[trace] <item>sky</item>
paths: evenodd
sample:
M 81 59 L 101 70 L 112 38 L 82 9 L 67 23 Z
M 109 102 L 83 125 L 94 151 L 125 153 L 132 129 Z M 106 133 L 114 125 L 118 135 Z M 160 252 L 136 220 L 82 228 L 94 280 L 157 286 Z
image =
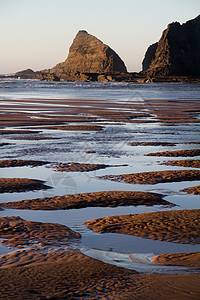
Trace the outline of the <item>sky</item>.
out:
M 183 23 L 190 19 L 194 18 L 200 14 L 200 0 L 100 0 L 102 1 L 89 0 L 0 0 L 0 74 L 5 74 L 14 73 L 29 68 L 35 71 L 53 67 L 58 63 L 64 61 L 68 54 L 69 48 L 76 34 L 80 30 L 85 30 L 89 33 L 95 36 L 115 50 L 122 59 L 130 72 L 141 70 L 141 65 L 145 52 L 149 45 L 156 42 L 160 39 L 162 32 L 168 24 L 176 21 Z

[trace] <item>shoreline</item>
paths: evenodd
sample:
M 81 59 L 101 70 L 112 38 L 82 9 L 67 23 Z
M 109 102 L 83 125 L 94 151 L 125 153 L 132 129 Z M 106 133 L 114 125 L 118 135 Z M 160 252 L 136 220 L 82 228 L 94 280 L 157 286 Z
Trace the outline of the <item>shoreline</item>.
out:
M 53 73 L 49 74 L 50 73 L 38 72 L 33 72 L 33 74 L 24 74 L 22 70 L 19 74 L 13 75 L 0 75 L 0 78 L 5 78 L 28 79 L 34 79 L 42 81 L 51 81 L 58 82 L 63 79 L 66 82 L 72 82 L 76 81 L 81 82 L 117 82 L 150 83 L 161 83 L 159 82 L 165 83 L 169 82 L 196 83 L 200 83 L 200 77 L 184 76 L 171 75 L 169 76 L 152 76 L 146 75 L 142 72 L 132 72 L 122 73 L 118 72 L 114 73 L 78 73 L 80 74 L 74 73 L 64 74 L 59 77 Z

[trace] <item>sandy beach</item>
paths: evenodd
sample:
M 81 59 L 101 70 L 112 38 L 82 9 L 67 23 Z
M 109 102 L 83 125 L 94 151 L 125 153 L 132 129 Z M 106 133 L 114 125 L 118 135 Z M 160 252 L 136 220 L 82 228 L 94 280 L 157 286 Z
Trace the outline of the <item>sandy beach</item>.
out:
M 12 266 L 6 266 L 0 269 L 1 280 L 0 284 L 1 292 L 1 299 L 37 299 L 72 299 L 76 298 L 85 299 L 154 299 L 168 299 L 173 298 L 175 294 L 177 299 L 198 299 L 200 290 L 199 287 L 200 274 L 168 275 L 140 275 L 133 271 L 103 263 L 97 260 L 88 257 L 80 253 L 71 250 L 67 251 L 57 251 L 57 253 L 47 254 L 41 254 L 36 251 L 31 251 L 27 254 L 25 250 L 21 255 L 16 255 L 16 260 L 13 254 L 9 259 Z M 13 261 L 17 260 L 17 266 Z
M 195 269 L 194 273 L 170 274 L 147 274 L 106 263 L 82 254 L 79 249 L 86 239 L 98 238 L 98 233 L 109 232 L 137 236 L 154 241 L 193 245 L 199 245 L 199 209 L 192 209 L 188 204 L 188 209 L 179 209 L 176 198 L 198 195 L 199 167 L 199 141 L 191 139 L 191 133 L 184 139 L 174 137 L 174 127 L 183 128 L 183 135 L 195 125 L 198 130 L 200 106 L 198 101 L 149 99 L 144 101 L 107 101 L 102 98 L 44 99 L 31 98 L 27 99 L 8 99 L 1 104 L 1 115 L 0 126 L 2 157 L 0 163 L 2 177 L 0 182 L 2 197 L 0 201 L 1 214 L 0 221 L 0 234 L 2 245 L 10 248 L 10 253 L 0 254 L 0 299 L 175 299 L 199 299 L 199 252 L 189 252 L 163 253 L 161 249 L 157 255 L 152 256 L 152 265 L 182 266 Z M 76 216 L 78 210 L 86 214 L 84 222 Z M 102 245 L 102 249 L 108 252 L 125 250 L 110 248 Z M 74 214 L 68 225 L 68 215 L 61 217 L 61 212 Z M 186 157 L 186 159 L 170 160 L 171 157 Z M 94 220 L 93 213 L 101 215 Z M 168 162 L 165 157 L 170 157 Z

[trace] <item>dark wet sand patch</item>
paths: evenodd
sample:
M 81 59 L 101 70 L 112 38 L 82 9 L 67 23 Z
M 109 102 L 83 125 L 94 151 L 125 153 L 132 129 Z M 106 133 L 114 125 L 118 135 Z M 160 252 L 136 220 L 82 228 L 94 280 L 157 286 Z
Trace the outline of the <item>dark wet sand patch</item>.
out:
M 5 193 L 20 192 L 36 190 L 44 189 L 48 189 L 52 187 L 50 187 L 44 184 L 44 181 L 32 179 L 24 178 L 0 178 L 0 193 Z
M 184 144 L 192 144 L 196 145 L 200 144 L 200 142 L 187 142 Z
M 119 167 L 123 165 L 112 165 L 98 164 L 80 163 L 70 162 L 68 163 L 54 163 L 47 167 L 50 168 L 54 168 L 55 171 L 68 172 L 86 172 L 93 171 L 101 169 L 104 169 L 110 167 Z M 123 166 L 125 166 L 124 164 Z
M 91 154 L 96 153 L 96 151 L 90 150 L 84 152 L 87 154 Z
M 156 156 L 161 157 L 159 156 L 174 157 L 188 157 L 199 156 L 200 154 L 200 149 L 192 149 L 190 150 L 180 150 L 172 151 L 168 151 L 153 153 L 146 154 L 145 156 Z
M 49 129 L 58 130 L 75 131 L 99 131 L 103 129 L 103 127 L 102 126 L 94 125 L 66 125 L 62 126 L 55 126 L 45 127 L 42 129 Z
M 153 263 L 164 265 L 173 266 L 180 266 L 193 267 L 200 268 L 200 252 L 193 252 L 189 253 L 177 253 L 163 254 L 155 256 L 151 259 Z
M 23 264 L 23 257 L 28 266 L 10 267 L 0 268 L 0 295 L 1 299 L 14 299 L 18 300 L 25 299 L 110 299 L 114 300 L 123 299 L 147 299 L 152 300 L 163 299 L 174 299 L 174 295 L 178 299 L 199 299 L 200 291 L 199 281 L 200 279 L 200 274 L 183 274 L 179 275 L 175 274 L 171 275 L 160 274 L 146 275 L 141 275 L 131 270 L 107 264 L 69 249 L 68 251 L 56 251 L 55 254 L 36 254 L 34 250 L 27 255 L 38 256 L 38 263 L 33 258 L 33 265 L 28 262 L 25 253 L 19 261 Z
M 40 131 L 42 130 L 38 131 L 24 130 L 19 130 L 15 129 L 17 130 L 0 130 L 0 135 L 13 134 L 34 134 L 42 132 Z
M 58 246 L 61 244 L 67 245 L 67 242 L 72 239 L 80 239 L 81 235 L 78 233 L 63 225 L 52 223 L 46 223 L 27 221 L 17 216 L 13 216 L 9 217 L 0 217 L 0 238 L 4 239 L 1 243 L 15 247 L 22 248 L 22 246 L 39 244 L 39 246 L 45 246 L 49 245 L 54 246 Z
M 177 243 L 200 244 L 200 209 L 195 210 L 185 210 L 163 211 L 156 212 L 131 215 L 111 216 L 112 217 L 101 218 L 85 222 L 85 225 L 94 231 L 100 233 L 108 232 L 128 234 L 150 239 Z
M 50 140 L 61 139 L 58 137 L 42 136 L 20 136 L 16 137 L 12 137 L 8 139 L 15 140 Z
M 52 168 L 56 171 L 67 172 L 86 172 L 93 171 L 110 167 L 115 167 L 128 166 L 126 165 L 113 165 L 97 164 L 77 163 L 72 162 L 68 163 L 51 163 L 47 161 L 43 161 L 25 160 L 14 159 L 10 159 L 8 160 L 0 160 L 0 168 L 10 167 L 29 166 L 34 167 L 49 164 L 48 168 Z
M 182 100 L 183 101 L 171 100 L 167 100 L 163 101 L 158 99 L 155 99 L 148 101 L 149 107 L 149 111 L 153 113 L 160 122 L 167 123 L 198 123 L 200 120 L 195 117 L 200 113 L 199 103 L 194 103 L 198 101 L 196 101 L 192 102 L 190 108 L 190 102 Z
M 0 126 L 19 126 L 53 124 L 51 125 L 63 124 L 63 122 L 70 122 L 88 121 L 88 118 L 99 118 L 115 122 L 148 123 L 160 122 L 169 124 L 173 123 L 198 123 L 200 120 L 196 118 L 200 111 L 200 106 L 198 101 L 183 101 L 169 100 L 164 101 L 159 99 L 154 100 L 142 101 L 142 103 L 129 101 L 126 103 L 118 103 L 108 102 L 104 100 L 98 99 L 33 99 L 27 100 L 18 100 L 14 99 L 10 100 L 6 100 L 9 104 L 2 104 L 1 107 L 2 117 L 0 121 Z M 16 112 L 16 108 L 19 108 L 20 104 L 20 110 L 24 112 Z M 135 110 L 132 112 L 128 112 L 127 109 Z M 48 106 L 41 105 L 44 103 L 50 105 Z M 38 111 L 38 113 L 32 113 L 32 111 Z M 6 108 L 9 112 L 4 112 Z M 30 116 L 34 116 L 34 118 L 30 118 Z M 48 107 L 48 112 L 45 111 Z M 148 108 L 148 114 L 146 111 Z M 29 113 L 25 112 L 29 110 Z
M 161 142 L 129 142 L 129 145 L 132 146 L 173 146 L 177 145 L 175 143 Z
M 71 209 L 75 209 L 89 207 L 112 207 L 132 205 L 134 206 L 143 205 L 151 206 L 152 205 L 168 205 L 173 206 L 173 204 L 163 199 L 162 200 L 162 195 L 154 193 L 142 192 L 134 191 L 136 192 L 128 191 L 104 191 L 102 192 L 84 193 L 78 194 L 74 194 L 61 196 L 57 196 L 48 198 L 47 197 L 43 198 L 32 199 L 12 202 L 2 203 L 0 205 L 5 208 L 25 209 L 40 210 L 48 210 Z
M 196 170 L 175 170 L 171 171 L 155 171 L 151 172 L 135 173 L 131 174 L 115 175 L 107 175 L 99 177 L 99 178 L 103 179 L 107 179 L 113 181 L 130 183 L 131 184 L 153 184 L 171 182 L 190 181 L 195 180 L 199 180 L 200 178 L 200 171 Z
M 17 105 L 15 111 L 12 110 L 13 106 L 8 104 L 7 108 L 8 112 L 6 112 L 3 110 L 1 110 L 1 114 L 0 125 L 2 127 L 13 126 L 11 127 L 22 126 L 27 126 L 36 125 L 40 126 L 45 125 L 53 125 L 62 124 L 66 120 L 61 118 L 58 120 L 53 119 L 55 118 L 49 118 L 47 114 L 46 116 L 44 113 L 45 108 L 39 105 L 37 110 L 38 110 L 38 113 L 34 112 L 34 107 L 26 104 L 24 105 Z M 28 112 L 22 112 L 16 110 L 22 110 L 24 109 L 30 111 Z M 5 100 L 8 101 L 10 100 Z
M 196 186 L 183 189 L 180 191 L 187 192 L 189 194 L 199 195 L 200 193 L 200 185 Z
M 24 160 L 14 159 L 10 159 L 8 160 L 0 160 L 0 168 L 14 167 L 25 166 L 29 166 L 33 167 L 40 166 L 50 163 L 46 161 Z
M 179 166 L 187 167 L 196 168 L 200 168 L 200 160 L 173 160 L 175 161 L 171 161 L 160 163 L 164 165 Z
M 33 105 L 24 103 L 23 105 L 20 100 L 20 108 L 21 110 L 25 109 L 30 111 L 28 112 L 20 112 L 15 110 L 15 112 L 12 111 L 13 106 L 8 104 L 7 108 L 10 112 L 5 112 L 3 109 L 1 112 L 0 126 L 4 127 L 7 126 L 33 126 L 54 125 L 61 125 L 66 122 L 95 122 L 97 118 L 86 115 L 75 115 L 77 114 L 68 115 L 69 111 L 68 107 L 66 112 L 64 108 L 58 110 L 54 107 L 48 107 L 48 113 L 45 107 L 39 104 Z M 18 104 L 16 108 L 19 108 Z M 38 112 L 34 112 L 36 109 Z M 25 101 L 28 103 L 28 100 Z M 54 102 L 57 104 L 57 101 Z M 41 98 L 41 102 L 43 102 L 42 100 Z
M 11 145 L 11 143 L 0 143 L 0 147 L 7 146 L 7 145 Z

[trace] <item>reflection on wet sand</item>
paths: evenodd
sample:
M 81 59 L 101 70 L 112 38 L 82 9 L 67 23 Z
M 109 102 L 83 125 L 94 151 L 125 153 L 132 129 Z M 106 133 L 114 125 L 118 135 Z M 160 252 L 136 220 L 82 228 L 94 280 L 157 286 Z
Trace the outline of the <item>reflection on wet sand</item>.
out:
M 7 160 L 26 161 L 71 162 L 80 165 L 104 165 L 110 167 L 81 173 L 71 170 L 64 170 L 59 174 L 43 166 L 28 167 L 7 163 L 1 170 L 4 181 L 9 179 L 9 187 L 13 177 L 20 179 L 21 177 L 41 179 L 53 188 L 47 191 L 21 192 L 18 186 L 15 193 L 9 194 L 7 189 L 1 196 L 1 203 L 8 201 L 1 214 L 13 218 L 14 213 L 24 219 L 17 219 L 21 225 L 17 228 L 8 224 L 3 228 L 5 243 L 11 240 L 13 246 L 18 245 L 16 236 L 19 232 L 12 229 L 19 229 L 24 246 L 30 237 L 34 243 L 39 242 L 34 248 L 1 256 L 1 295 L 5 298 L 15 294 L 15 299 L 38 297 L 55 297 L 59 298 L 76 297 L 109 297 L 116 300 L 122 293 L 129 299 L 140 296 L 143 300 L 153 293 L 158 300 L 161 292 L 171 296 L 179 289 L 179 295 L 199 295 L 199 274 L 163 275 L 165 274 L 137 275 L 133 269 L 146 272 L 153 264 L 148 264 L 147 253 L 162 254 L 167 252 L 168 256 L 156 258 L 160 261 L 166 260 L 173 265 L 168 272 L 179 271 L 175 264 L 178 256 L 182 261 L 193 254 L 185 254 L 180 258 L 181 252 L 199 252 L 198 243 L 198 235 L 196 210 L 188 210 L 191 206 L 191 198 L 195 201 L 195 195 L 185 195 L 185 201 L 180 200 L 178 210 L 164 199 L 167 194 L 172 204 L 184 195 L 179 191 L 192 186 L 190 180 L 195 180 L 194 186 L 198 185 L 199 171 L 194 169 L 197 164 L 186 163 L 181 171 L 174 162 L 173 167 L 161 164 L 166 157 L 161 155 L 174 156 L 184 156 L 188 162 L 188 156 L 199 156 L 199 117 L 200 107 L 198 86 L 183 84 L 158 85 L 104 84 L 80 83 L 78 87 L 73 83 L 48 84 L 35 81 L 27 83 L 27 90 L 23 88 L 23 84 L 19 81 L 19 92 L 15 92 L 15 100 L 10 88 L 1 104 L 1 118 L 0 122 L 2 139 L 1 146 L 2 159 Z M 77 251 L 62 248 L 58 251 L 59 230 L 56 226 L 68 226 L 72 228 L 71 234 L 82 235 L 82 241 L 66 241 L 71 248 L 79 247 L 88 255 L 95 252 L 100 260 L 113 256 L 106 264 L 88 257 Z M 104 216 L 104 224 L 109 230 L 118 228 L 122 234 L 105 234 L 100 236 L 85 227 L 82 223 L 93 219 Z M 141 176 L 147 173 L 150 181 L 143 186 L 139 180 L 134 186 L 134 193 L 131 186 L 121 181 L 99 180 L 104 176 L 130 176 L 137 173 Z M 133 226 L 129 221 L 130 213 L 137 219 L 143 213 L 157 214 L 153 218 Z M 129 231 L 133 230 L 143 237 L 163 239 L 171 242 L 145 239 L 131 236 L 126 239 L 124 228 Z M 126 213 L 125 219 L 126 225 L 123 229 L 116 221 L 121 217 L 108 217 Z M 127 268 L 134 260 L 135 266 L 130 270 L 114 266 L 116 262 Z M 48 239 L 48 228 L 47 223 L 56 228 L 56 232 L 50 234 Z M 165 267 L 156 265 L 154 270 L 163 273 Z M 40 222 L 40 233 L 36 232 L 35 221 Z M 158 179 L 160 174 L 167 176 L 162 184 Z M 11 233 L 8 240 L 5 235 L 6 231 Z M 46 241 L 40 240 L 41 235 L 45 235 Z M 173 216 L 177 216 L 178 224 L 174 221 Z M 187 269 L 180 269 L 184 272 L 193 272 Z M 180 213 L 182 207 L 186 208 L 184 213 Z M 194 208 L 199 208 L 197 200 Z M 40 209 L 52 209 L 47 212 Z M 157 196 L 153 191 L 162 194 Z M 172 252 L 180 252 L 177 256 Z M 25 223 L 31 226 L 23 227 Z M 45 89 L 39 88 L 43 84 Z M 54 253 L 52 247 L 57 248 Z M 197 186 L 194 193 L 199 190 Z M 172 243 L 176 240 L 179 244 Z

